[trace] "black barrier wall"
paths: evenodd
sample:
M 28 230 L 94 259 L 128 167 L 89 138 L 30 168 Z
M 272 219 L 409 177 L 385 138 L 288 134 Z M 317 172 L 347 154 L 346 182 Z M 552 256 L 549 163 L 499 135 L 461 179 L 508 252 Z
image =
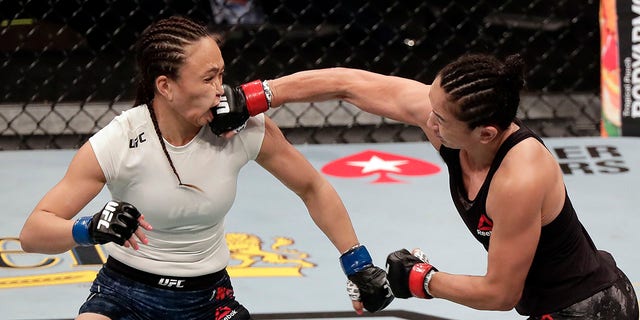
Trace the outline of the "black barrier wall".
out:
M 122 110 L 131 107 L 134 96 L 134 70 L 132 47 L 139 33 L 155 19 L 175 14 L 185 15 L 207 24 L 220 35 L 227 73 L 225 83 L 237 84 L 258 78 L 266 79 L 310 68 L 341 66 L 358 68 L 430 82 L 439 68 L 455 57 L 466 52 L 489 52 L 503 56 L 518 52 L 523 55 L 528 65 L 527 86 L 520 113 L 522 119 L 542 136 L 599 136 L 600 104 L 598 1 L 593 0 L 475 1 L 465 0 L 342 1 L 254 0 L 246 2 L 246 6 L 229 4 L 230 0 L 114 0 L 92 1 L 66 0 L 0 0 L 0 149 L 75 148 Z M 420 131 L 360 112 L 354 107 L 340 101 L 322 104 L 288 105 L 269 113 L 293 143 L 333 143 L 411 141 L 426 139 Z

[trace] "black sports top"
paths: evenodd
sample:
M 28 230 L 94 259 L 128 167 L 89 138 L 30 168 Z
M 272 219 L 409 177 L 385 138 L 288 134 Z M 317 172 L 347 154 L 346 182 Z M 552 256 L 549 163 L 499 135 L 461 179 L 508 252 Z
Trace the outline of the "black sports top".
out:
M 609 253 L 597 250 L 589 235 L 580 222 L 565 189 L 565 202 L 560 214 L 550 223 L 542 228 L 538 246 L 526 280 L 521 299 L 515 308 L 521 315 L 541 315 L 560 310 L 586 298 L 601 290 L 610 286 L 617 278 L 615 261 Z M 448 167 L 450 179 L 450 189 L 453 201 L 461 217 L 475 238 L 488 250 L 493 223 L 486 213 L 486 199 L 491 181 L 505 156 L 512 147 L 526 138 L 532 137 L 543 143 L 541 139 L 518 121 L 520 129 L 509 136 L 500 147 L 494 159 L 490 169 L 475 199 L 470 201 L 463 183 L 458 150 L 441 146 L 440 154 Z

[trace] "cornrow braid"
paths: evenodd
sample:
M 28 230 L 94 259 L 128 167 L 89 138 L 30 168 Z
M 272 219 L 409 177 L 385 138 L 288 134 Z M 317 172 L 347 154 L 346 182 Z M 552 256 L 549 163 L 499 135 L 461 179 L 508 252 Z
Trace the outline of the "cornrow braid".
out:
M 136 44 L 136 59 L 138 71 L 138 85 L 135 106 L 142 104 L 150 104 L 153 98 L 155 90 L 155 79 L 159 76 L 164 75 L 174 79 L 178 77 L 178 71 L 186 59 L 184 47 L 205 37 L 212 36 L 210 32 L 203 26 L 189 19 L 177 16 L 173 16 L 159 21 L 146 28 L 141 35 Z
M 160 140 L 161 146 L 165 155 L 166 156 L 173 171 L 178 180 L 179 186 L 184 186 L 196 189 L 202 191 L 199 187 L 195 186 L 196 185 L 182 183 L 181 179 L 173 163 L 166 147 L 166 145 L 159 129 L 157 122 L 157 118 L 154 110 L 152 106 L 147 105 L 154 127 L 156 133 Z
M 157 121 L 157 117 L 152 104 L 155 93 L 155 81 L 159 76 L 164 75 L 172 79 L 176 79 L 180 68 L 185 62 L 186 58 L 184 48 L 189 45 L 205 37 L 212 37 L 211 33 L 202 25 L 184 17 L 174 16 L 159 21 L 146 28 L 141 35 L 136 45 L 136 59 L 138 71 L 138 81 L 135 102 L 134 106 L 146 104 L 150 113 L 153 125 L 165 155 L 177 179 L 180 186 L 185 186 L 201 190 L 197 187 L 189 184 L 183 184 L 168 151 Z
M 502 129 L 506 129 L 515 118 L 520 101 L 520 91 L 524 85 L 524 63 L 521 57 L 517 54 L 510 56 L 503 62 L 492 56 L 481 54 L 469 54 L 461 57 L 444 67 L 438 74 L 441 80 L 440 85 L 449 96 L 450 100 L 458 105 L 459 109 L 455 111 L 457 118 L 462 121 L 466 122 L 471 129 L 484 125 L 495 125 Z

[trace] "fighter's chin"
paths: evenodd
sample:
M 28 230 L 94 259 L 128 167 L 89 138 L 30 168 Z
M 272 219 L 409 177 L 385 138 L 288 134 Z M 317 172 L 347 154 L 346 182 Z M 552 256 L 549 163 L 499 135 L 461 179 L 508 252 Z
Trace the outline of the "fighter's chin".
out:
M 211 110 L 210 110 L 203 116 L 202 121 L 204 122 L 203 125 L 209 124 L 213 119 L 214 118 L 213 114 Z
M 199 127 L 206 126 L 210 124 L 212 120 L 211 118 L 206 118 L 204 117 L 197 120 L 197 124 Z
M 451 148 L 451 147 L 448 142 L 449 141 L 447 141 L 441 137 L 442 136 L 437 135 L 437 139 L 439 140 L 440 144 L 446 146 L 444 147 L 448 147 Z

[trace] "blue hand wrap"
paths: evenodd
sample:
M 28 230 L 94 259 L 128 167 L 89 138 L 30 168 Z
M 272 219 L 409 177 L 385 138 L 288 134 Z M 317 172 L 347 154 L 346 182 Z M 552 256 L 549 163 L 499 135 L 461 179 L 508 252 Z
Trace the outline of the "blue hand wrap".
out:
M 78 219 L 75 222 L 72 229 L 72 233 L 74 240 L 78 245 L 85 246 L 89 246 L 95 244 L 91 239 L 89 231 L 89 224 L 93 218 L 90 216 L 86 216 Z
M 351 249 L 340 256 L 340 260 L 343 271 L 348 276 L 352 275 L 364 269 L 373 265 L 371 256 L 365 246 L 361 245 Z

